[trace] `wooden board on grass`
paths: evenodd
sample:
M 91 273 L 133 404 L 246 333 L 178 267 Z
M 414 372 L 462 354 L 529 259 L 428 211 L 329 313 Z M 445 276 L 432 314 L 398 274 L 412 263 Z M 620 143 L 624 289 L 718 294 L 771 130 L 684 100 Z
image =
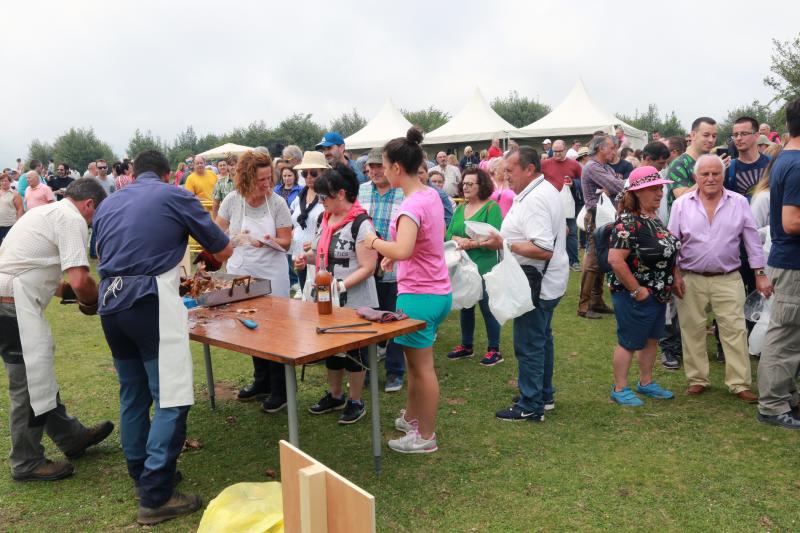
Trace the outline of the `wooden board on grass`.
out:
M 285 532 L 290 533 L 298 533 L 302 531 L 301 514 L 301 494 L 300 471 L 313 465 L 325 469 L 325 494 L 327 513 L 327 533 L 375 533 L 375 501 L 373 496 L 324 465 L 282 439 L 279 444 L 280 448 L 280 463 Z M 306 513 L 315 511 L 306 509 Z

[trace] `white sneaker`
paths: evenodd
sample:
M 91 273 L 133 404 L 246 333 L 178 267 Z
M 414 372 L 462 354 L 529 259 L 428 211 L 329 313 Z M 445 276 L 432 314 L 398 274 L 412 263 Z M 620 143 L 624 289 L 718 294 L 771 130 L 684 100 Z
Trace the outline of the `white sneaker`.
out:
M 555 409 L 555 402 L 553 401 L 553 402 L 544 404 L 544 410 L 546 411 L 550 411 Z
M 298 290 L 298 291 L 295 292 L 293 296 L 293 299 L 298 300 L 302 300 L 303 296 L 302 293 L 303 292 Z
M 301 290 L 300 285 L 297 283 L 296 283 L 292 285 L 291 284 L 290 291 L 294 291 L 296 292 Z
M 401 409 L 399 417 L 395 419 L 395 429 L 403 432 L 407 434 L 411 431 L 417 429 L 418 425 L 417 419 L 409 422 L 405 418 L 405 409 Z
M 429 439 L 423 439 L 417 430 L 413 429 L 404 436 L 400 438 L 387 441 L 389 448 L 400 453 L 431 453 L 437 451 L 438 448 L 435 434 Z

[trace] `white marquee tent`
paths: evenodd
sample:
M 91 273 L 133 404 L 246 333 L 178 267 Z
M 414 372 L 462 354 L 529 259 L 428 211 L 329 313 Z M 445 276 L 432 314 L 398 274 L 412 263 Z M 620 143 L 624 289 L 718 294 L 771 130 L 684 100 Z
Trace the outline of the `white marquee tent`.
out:
M 391 139 L 398 137 L 403 137 L 412 125 L 400 112 L 395 106 L 389 98 L 377 114 L 368 124 L 358 131 L 345 139 L 346 148 L 350 150 L 368 149 L 382 146 Z
M 521 129 L 522 137 L 535 138 L 548 138 L 584 135 L 591 135 L 594 131 L 601 130 L 613 135 L 615 125 L 621 125 L 631 147 L 635 149 L 641 149 L 647 142 L 647 132 L 639 130 L 625 123 L 595 103 L 588 94 L 583 83 L 579 78 L 567 97 L 552 111 L 544 117 Z
M 253 149 L 253 148 L 232 143 L 227 143 L 218 147 L 210 149 L 200 154 L 196 154 L 208 159 L 220 159 L 225 158 L 231 155 L 239 155 L 245 152 Z
M 488 141 L 495 137 L 502 138 L 525 136 L 511 124 L 506 121 L 491 108 L 477 87 L 471 98 L 463 108 L 449 121 L 426 135 L 423 144 L 427 145 L 468 143 L 476 141 Z

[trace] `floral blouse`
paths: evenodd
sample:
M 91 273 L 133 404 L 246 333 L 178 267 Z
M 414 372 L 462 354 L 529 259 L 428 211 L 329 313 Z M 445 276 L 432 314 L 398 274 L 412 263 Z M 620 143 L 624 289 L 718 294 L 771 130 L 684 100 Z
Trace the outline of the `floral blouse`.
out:
M 657 218 L 634 215 L 628 212 L 623 212 L 616 221 L 611 233 L 609 248 L 624 249 L 630 250 L 626 263 L 639 284 L 647 289 L 658 302 L 665 303 L 670 300 L 672 286 L 674 282 L 673 269 L 676 262 L 681 242 L 666 229 L 665 225 Z M 612 271 L 609 275 L 610 290 L 614 292 L 628 291 Z

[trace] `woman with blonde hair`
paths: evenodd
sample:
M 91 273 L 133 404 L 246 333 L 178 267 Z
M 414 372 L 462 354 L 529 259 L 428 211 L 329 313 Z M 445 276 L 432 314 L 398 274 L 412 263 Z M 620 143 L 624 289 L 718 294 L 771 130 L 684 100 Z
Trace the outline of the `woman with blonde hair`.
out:
M 226 196 L 221 203 L 216 221 L 219 226 L 230 235 L 234 251 L 227 263 L 228 274 L 245 275 L 270 280 L 272 296 L 289 297 L 289 266 L 285 256 L 291 242 L 292 219 L 288 206 L 282 198 L 273 192 L 273 168 L 270 156 L 260 151 L 247 151 L 240 157 L 237 165 L 235 190 Z M 271 395 L 262 403 L 262 409 L 268 412 L 276 412 L 286 407 L 286 394 L 283 368 L 281 364 L 253 357 L 254 382 L 239 391 L 238 399 L 245 401 Z
M 782 146 L 778 144 L 773 144 L 765 152 L 771 159 L 764 171 L 761 178 L 754 188 L 750 204 L 756 225 L 763 239 L 769 234 L 770 214 L 770 176 L 772 169 L 782 150 Z
M 516 194 L 510 187 L 505 175 L 505 162 L 502 156 L 491 160 L 489 164 L 489 172 L 494 188 L 492 193 L 489 198 L 494 201 L 499 205 L 503 218 L 511 207 Z

